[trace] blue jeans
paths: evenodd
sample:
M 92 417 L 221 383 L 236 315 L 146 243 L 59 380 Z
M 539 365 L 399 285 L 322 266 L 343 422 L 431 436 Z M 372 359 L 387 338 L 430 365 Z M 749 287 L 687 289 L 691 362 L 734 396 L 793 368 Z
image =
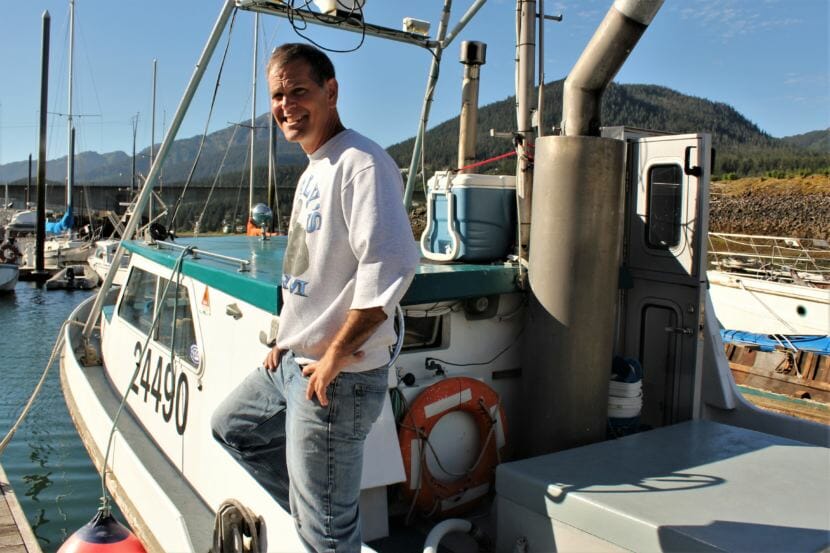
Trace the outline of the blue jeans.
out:
M 361 549 L 360 524 L 358 509 L 364 441 L 372 425 L 381 412 L 387 391 L 387 368 L 382 368 L 356 373 L 341 372 L 327 388 L 328 406 L 322 407 L 317 400 L 310 401 L 304 398 L 308 381 L 290 351 L 284 354 L 276 371 L 271 372 L 259 366 L 217 407 L 211 422 L 214 436 L 294 518 L 298 533 L 308 550 L 318 552 L 353 552 Z

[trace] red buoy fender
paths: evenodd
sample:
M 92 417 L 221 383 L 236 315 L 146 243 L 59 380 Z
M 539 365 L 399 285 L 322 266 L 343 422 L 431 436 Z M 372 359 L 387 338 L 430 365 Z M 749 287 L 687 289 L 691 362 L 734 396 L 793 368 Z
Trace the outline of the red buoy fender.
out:
M 145 549 L 136 536 L 114 518 L 110 512 L 99 511 L 92 520 L 69 537 L 59 549 L 57 553 L 146 553 Z
M 485 383 L 469 377 L 451 377 L 431 385 L 415 399 L 402 421 L 399 433 L 399 439 L 406 477 L 404 492 L 416 505 L 421 512 L 432 514 L 453 515 L 469 509 L 487 494 L 492 484 L 506 433 L 504 413 L 497 393 Z M 425 442 L 438 421 L 447 414 L 458 411 L 468 413 L 476 423 L 481 449 L 477 458 L 477 463 L 464 475 L 451 482 L 440 481 L 431 474 L 425 460 L 424 449 L 429 447 Z

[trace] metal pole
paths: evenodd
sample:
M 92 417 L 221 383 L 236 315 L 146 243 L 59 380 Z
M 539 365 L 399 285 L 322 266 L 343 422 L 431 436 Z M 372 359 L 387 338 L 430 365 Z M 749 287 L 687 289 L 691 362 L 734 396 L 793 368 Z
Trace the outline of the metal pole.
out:
M 274 232 L 276 224 L 276 229 L 280 230 L 280 219 L 276 185 L 275 164 L 276 166 L 275 149 L 277 141 L 275 133 L 276 129 L 274 122 L 273 115 L 269 113 L 268 120 L 268 183 L 267 187 L 268 195 L 268 205 L 274 214 L 271 221 L 270 227 L 270 231 Z
M 68 67 L 68 112 L 67 121 L 68 125 L 67 130 L 67 171 L 65 197 L 65 204 L 67 211 L 71 210 L 72 204 L 73 172 L 73 140 L 72 136 L 73 126 L 73 71 L 74 49 L 74 11 L 75 5 L 74 0 L 70 0 L 69 6 L 70 10 L 69 54 Z
M 532 153 L 534 138 L 531 122 L 531 99 L 534 83 L 535 29 L 536 0 L 518 0 L 520 8 L 520 25 L 517 48 L 518 54 L 517 103 L 517 123 L 520 140 L 517 147 L 519 162 L 517 166 L 517 195 L 519 222 L 519 243 L 518 252 L 520 259 L 527 259 L 527 250 L 530 226 L 532 195 L 532 164 L 528 161 Z
M 132 150 L 132 163 L 131 167 L 132 171 L 131 176 L 131 192 L 134 192 L 136 188 L 136 141 L 138 117 L 138 112 L 131 120 L 132 124 L 133 135 Z
M 447 33 L 445 38 L 440 38 L 438 39 L 441 43 L 443 49 L 445 49 L 451 44 L 454 39 L 464 28 L 486 2 L 488 0 L 476 0 L 465 13 L 453 29 L 448 33 Z
M 70 128 L 69 155 L 68 174 L 67 181 L 69 184 L 67 188 L 66 207 L 66 211 L 70 213 L 70 219 L 73 208 L 73 191 L 72 184 L 74 181 L 74 170 L 75 168 L 74 163 L 75 141 L 75 128 Z
M 25 204 L 24 209 L 29 209 L 30 199 L 30 190 L 32 179 L 32 156 L 33 155 L 29 154 L 28 159 L 28 177 L 25 196 Z
M 150 167 L 153 167 L 155 159 L 155 132 L 156 110 L 156 88 L 157 66 L 157 59 L 153 59 L 152 88 L 151 124 L 151 134 L 150 157 Z M 149 199 L 148 220 L 152 221 L 153 217 L 153 199 L 151 194 Z
M 40 109 L 39 118 L 39 152 L 37 170 L 37 216 L 36 239 L 36 262 L 35 270 L 37 274 L 43 275 L 44 269 L 45 208 L 46 162 L 47 107 L 50 30 L 50 23 L 51 19 L 48 11 L 44 11 L 42 18 L 42 39 Z
M 158 158 L 152 165 L 149 174 L 136 202 L 135 212 L 128 222 L 124 232 L 123 239 L 119 244 L 112 261 L 112 266 L 119 267 L 123 253 L 123 240 L 131 239 L 141 218 L 141 214 L 147 203 L 162 165 L 174 140 L 206 68 L 234 8 L 234 0 L 225 0 L 214 27 L 202 52 L 176 112 L 173 120 L 160 148 Z M 116 271 L 109 271 L 99 291 L 83 330 L 83 336 L 87 341 L 90 337 L 101 310 L 104 299 L 112 284 Z M 45 151 L 45 141 L 41 142 Z
M 253 208 L 254 171 L 255 159 L 254 161 L 255 141 L 256 119 L 256 109 L 257 75 L 258 69 L 257 65 L 258 51 L 258 35 L 259 13 L 254 13 L 254 20 L 253 47 L 252 74 L 252 92 L 251 115 L 250 142 L 249 192 L 249 213 L 248 218 L 250 221 Z
M 544 79 L 544 23 L 545 21 L 544 0 L 538 0 L 538 64 L 539 79 L 538 92 L 537 115 L 538 124 L 537 127 L 537 136 L 540 137 L 544 136 L 545 129 L 543 113 L 544 97 L 544 88 L 545 84 Z
M 561 22 L 563 18 L 562 14 L 555 16 L 547 16 L 545 13 L 544 0 L 537 0 L 539 8 L 538 21 L 538 64 L 539 78 L 538 93 L 537 116 L 538 121 L 537 132 L 537 138 L 544 136 L 545 131 L 544 114 L 544 92 L 545 84 L 544 61 L 544 24 L 546 20 Z
M 452 4 L 452 0 L 445 0 L 437 36 L 438 45 L 434 49 L 433 56 L 424 99 L 418 131 L 415 137 L 415 141 L 405 189 L 403 202 L 407 213 L 410 209 L 417 167 L 420 160 L 424 134 L 428 120 L 443 51 L 442 43 L 445 37 Z

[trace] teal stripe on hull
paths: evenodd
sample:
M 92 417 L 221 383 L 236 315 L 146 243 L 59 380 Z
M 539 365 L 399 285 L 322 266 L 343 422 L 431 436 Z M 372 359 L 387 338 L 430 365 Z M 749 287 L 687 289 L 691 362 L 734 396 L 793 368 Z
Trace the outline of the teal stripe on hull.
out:
M 250 272 L 239 272 L 239 265 L 202 256 L 195 259 L 189 256 L 185 258 L 182 269 L 184 274 L 239 299 L 272 313 L 279 312 L 278 289 L 287 237 L 274 237 L 267 242 L 255 237 L 233 236 L 186 238 L 179 239 L 176 244 L 183 246 L 193 246 L 201 250 L 251 262 Z M 414 280 L 401 303 L 409 305 L 467 298 L 517 292 L 518 267 L 514 264 L 483 265 L 422 263 L 418 268 Z M 180 254 L 179 249 L 163 249 L 136 241 L 127 241 L 124 246 L 128 251 L 162 265 L 172 271 Z

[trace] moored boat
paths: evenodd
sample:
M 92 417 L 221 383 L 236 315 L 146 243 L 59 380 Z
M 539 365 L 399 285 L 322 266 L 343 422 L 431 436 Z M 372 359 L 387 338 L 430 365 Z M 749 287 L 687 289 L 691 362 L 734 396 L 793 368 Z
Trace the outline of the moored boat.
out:
M 448 532 L 464 532 L 499 551 L 652 550 L 819 550 L 827 546 L 830 523 L 827 427 L 758 410 L 743 399 L 731 377 L 706 286 L 706 233 L 711 144 L 706 134 L 666 135 L 622 128 L 598 130 L 600 95 L 655 13 L 660 3 L 617 1 L 569 79 L 564 135 L 535 139 L 532 176 L 528 171 L 529 109 L 522 119 L 518 177 L 466 174 L 457 188 L 451 175 L 433 180 L 430 234 L 421 240 L 423 254 L 443 259 L 422 262 L 401 304 L 400 352 L 393 352 L 385 408 L 367 437 L 361 489 L 361 522 L 366 551 L 400 552 L 436 549 Z M 111 271 L 98 297 L 82 303 L 66 326 L 61 378 L 68 406 L 92 459 L 105 476 L 108 488 L 149 551 L 204 551 L 211 545 L 214 527 L 227 535 L 256 536 L 260 551 L 303 551 L 291 516 L 213 439 L 210 422 L 214 409 L 262 358 L 279 322 L 282 262 L 287 239 L 232 236 L 147 241 L 130 239 L 138 223 L 131 220 L 113 262 L 117 264 L 124 248 L 131 253 L 126 284 L 117 292 L 110 290 Z M 609 383 L 614 356 L 635 359 L 641 368 L 639 423 L 626 438 L 608 439 Z M 516 193 L 520 209 L 503 219 L 520 227 L 518 247 L 494 252 L 469 240 L 466 230 L 478 230 L 476 217 L 453 221 L 454 206 L 508 205 Z M 177 114 L 136 207 L 141 212 L 182 116 Z M 522 44 L 532 44 L 536 5 L 520 1 Z M 231 0 L 224 6 L 198 67 L 203 68 L 235 5 Z M 250 0 L 238 7 L 285 16 L 297 15 L 287 4 Z M 367 24 L 362 31 L 419 43 L 427 38 Z M 348 27 L 359 21 L 314 13 L 313 21 Z M 780 466 L 796 466 L 814 476 L 809 482 Z M 523 204 L 523 189 L 533 182 L 533 204 Z M 518 93 L 524 110 L 529 90 Z M 780 509 L 796 501 L 803 509 Z
M 0 292 L 6 292 L 13 291 L 18 281 L 19 275 L 19 265 L 15 263 L 0 263 Z
M 96 287 L 100 282 L 98 275 L 87 264 L 82 265 L 67 265 L 63 268 L 59 270 L 47 280 L 45 285 L 48 290 L 64 289 L 67 290 L 88 290 Z
M 102 280 L 106 278 L 107 273 L 112 269 L 112 262 L 119 243 L 119 239 L 108 239 L 106 240 L 99 240 L 94 243 L 95 248 L 93 252 L 87 259 L 87 263 L 96 273 Z M 123 285 L 126 279 L 127 269 L 129 261 L 129 256 L 123 256 L 118 266 L 114 269 L 116 273 L 112 284 L 119 285 Z
M 788 413 L 816 418 L 816 406 L 809 403 L 796 404 L 787 398 L 808 399 L 818 403 L 821 420 L 830 421 L 830 351 L 825 351 L 830 337 L 830 248 L 825 241 L 802 238 L 709 233 L 710 257 L 711 266 L 707 273 L 709 289 L 718 319 L 723 328 L 721 332 L 726 354 L 736 382 L 748 389 L 751 398 L 768 406 L 772 403 L 783 404 Z M 780 395 L 758 397 L 753 390 Z

